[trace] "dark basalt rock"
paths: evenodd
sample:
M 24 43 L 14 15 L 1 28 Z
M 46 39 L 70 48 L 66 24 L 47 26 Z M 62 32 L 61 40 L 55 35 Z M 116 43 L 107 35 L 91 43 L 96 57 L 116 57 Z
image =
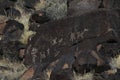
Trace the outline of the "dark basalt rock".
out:
M 90 52 L 85 52 L 83 53 L 79 53 L 81 54 L 76 57 L 78 58 L 75 58 L 75 60 L 72 66 L 73 70 L 77 73 L 79 73 L 83 74 L 91 71 L 96 68 L 97 64 L 97 60 L 91 55 L 90 56 Z
M 96 40 L 95 38 L 91 39 L 88 39 L 78 44 L 77 45 L 77 49 L 78 49 L 77 53 L 75 57 L 75 60 L 72 66 L 75 71 L 75 72 L 83 74 L 87 72 L 94 71 L 96 72 L 94 73 L 101 73 L 110 69 L 111 69 L 110 65 L 109 65 L 111 58 L 112 57 L 116 57 L 111 55 L 117 55 L 117 53 L 113 52 L 112 51 L 110 55 L 109 51 L 110 53 L 110 48 L 107 47 L 108 42 L 107 44 L 106 42 L 100 44 L 96 44 L 99 39 L 103 39 L 102 38 L 96 37 Z M 120 49 L 119 48 L 116 44 L 116 46 L 113 44 L 111 44 L 111 47 L 114 49 L 116 49 L 116 51 Z M 99 49 L 98 48 L 99 45 L 102 45 Z M 105 48 L 106 49 L 103 49 L 103 45 Z
M 83 52 L 85 53 L 80 53 L 75 60 L 73 64 L 73 70 L 77 73 L 79 73 L 84 74 L 88 72 L 95 71 L 95 73 L 101 73 L 110 69 L 111 69 L 107 59 L 106 56 L 102 55 L 97 53 L 98 55 L 101 59 L 101 60 L 105 61 L 99 65 L 98 65 L 97 61 L 99 61 L 89 52 Z M 104 60 L 103 58 L 104 56 Z
M 41 24 L 42 24 L 49 21 L 50 20 L 46 13 L 43 11 L 36 11 L 32 16 L 31 15 L 30 22 L 35 22 Z
M 7 21 L 2 33 L 3 35 L 3 36 L 0 42 L 0 51 L 1 49 L 0 53 L 1 51 L 1 56 L 5 56 L 4 57 L 9 59 L 11 61 L 22 61 L 22 59 L 20 57 L 19 53 L 20 49 L 26 48 L 25 47 L 25 45 L 20 42 L 19 39 L 20 39 L 23 32 L 24 28 L 23 24 L 20 23 L 14 20 L 9 20 Z
M 119 25 L 119 8 L 118 10 L 116 9 L 117 10 L 112 10 L 114 12 L 111 12 L 111 10 L 105 11 L 105 10 L 96 11 L 82 15 L 83 16 L 79 16 L 71 17 L 66 19 L 62 19 L 57 21 L 52 21 L 45 24 L 43 26 L 41 25 L 40 29 L 36 30 L 39 32 L 35 35 L 38 36 L 36 35 L 41 35 L 45 40 L 50 42 L 51 43 L 52 38 L 51 40 L 50 36 L 53 36 L 53 38 L 57 37 L 59 38 L 55 41 L 58 41 L 61 37 L 64 41 L 63 40 L 61 44 L 59 43 L 60 47 L 61 46 L 71 45 L 83 40 L 96 37 L 101 37 L 101 40 L 98 40 L 98 42 L 102 40 L 102 39 L 107 41 L 108 40 L 113 38 L 114 41 L 114 39 L 118 41 L 120 41 L 116 39 L 118 38 L 119 40 L 119 37 L 120 31 L 118 27 Z M 104 34 L 109 34 L 107 35 Z M 95 24 L 96 23 L 98 24 Z M 110 30 L 112 31 L 109 31 Z
M 3 15 L 11 19 L 20 18 L 21 15 L 19 11 L 14 8 L 7 7 L 9 8 L 4 8 L 0 9 L 0 15 Z
M 31 9 L 34 9 L 34 5 L 41 0 L 24 0 L 24 7 Z
M 9 41 L 5 43 L 2 41 L 0 41 L 0 49 L 1 55 L 0 53 L 1 57 L 4 57 L 8 59 L 13 62 L 19 62 L 23 60 L 20 58 L 19 51 L 20 49 L 25 48 L 25 45 L 18 41 Z
M 65 80 L 73 80 L 74 76 L 73 78 L 74 75 L 71 69 L 64 69 L 60 71 L 59 71 L 56 73 L 52 73 L 50 79 L 51 80 L 62 80 L 60 79 Z
M 69 17 L 64 19 L 53 21 L 51 21 L 42 25 L 41 25 L 39 29 L 37 29 L 36 34 L 31 40 L 28 44 L 27 46 L 24 63 L 27 66 L 31 66 L 31 65 L 35 67 L 35 74 L 34 73 L 33 79 L 35 79 L 43 75 L 45 75 L 41 73 L 43 72 L 50 67 L 50 64 L 58 60 L 54 66 L 52 67 L 53 69 L 52 70 L 56 72 L 62 69 L 63 65 L 66 63 L 68 64 L 68 68 L 71 68 L 72 70 L 72 65 L 74 61 L 75 61 L 74 56 L 78 55 L 82 56 L 86 61 L 83 60 L 84 64 L 86 65 L 90 64 L 90 66 L 86 66 L 86 69 L 87 67 L 89 72 L 93 66 L 94 67 L 95 67 L 97 72 L 98 72 L 104 67 L 107 67 L 104 71 L 108 69 L 109 69 L 109 65 L 103 65 L 109 62 L 109 58 L 108 56 L 104 56 L 104 54 L 101 54 L 99 50 L 98 52 L 96 46 L 100 44 L 109 43 L 111 39 L 112 40 L 113 40 L 117 43 L 119 43 L 120 39 L 120 31 L 119 26 L 120 21 L 119 18 L 120 14 L 120 10 L 118 9 L 114 9 L 112 10 L 99 10 L 84 14 L 80 16 Z M 96 52 L 92 54 L 92 57 L 90 53 L 92 51 Z M 84 69 L 83 64 L 81 64 L 81 65 Z M 54 67 L 58 65 L 60 66 L 58 67 Z M 102 65 L 103 67 L 102 67 L 100 66 L 98 65 Z M 84 54 L 82 55 L 84 56 L 81 55 L 80 53 Z M 65 58 L 62 57 L 65 56 Z M 86 54 L 87 56 L 84 55 Z M 70 55 L 69 57 L 67 56 Z M 82 59 L 81 57 L 79 58 Z M 70 61 L 71 63 L 68 62 Z M 35 66 L 40 66 L 38 67 Z
M 0 6 L 1 10 L 3 8 L 13 7 L 14 5 L 14 3 L 8 0 L 1 0 L 0 2 Z
M 115 57 L 120 54 L 120 44 L 118 43 L 111 44 L 109 43 L 110 44 L 106 43 L 104 44 L 103 45 L 99 52 L 103 55 L 105 55 L 109 57 Z
M 68 16 L 75 15 L 80 15 L 85 13 L 88 12 L 95 10 L 97 10 L 99 8 L 101 1 L 99 0 L 68 0 Z
M 19 11 L 14 8 L 6 8 L 5 11 L 6 9 L 7 17 L 8 15 L 11 19 L 20 18 L 21 14 L 20 11 Z
M 16 4 L 17 0 L 1 0 L 0 3 L 0 15 L 4 15 L 9 18 L 12 19 L 19 18 L 21 16 L 20 11 L 14 8 L 16 6 L 14 5 L 18 5 Z
M 10 20 L 6 22 L 6 25 L 3 31 L 4 39 L 4 41 L 18 41 L 20 39 L 24 29 L 24 25 L 14 20 Z
M 40 28 L 40 24 L 35 22 L 32 22 L 29 27 L 29 30 L 33 31 L 37 31 L 38 28 Z
M 120 8 L 120 4 L 119 6 L 120 2 L 120 0 L 103 0 L 103 2 L 104 8 L 108 8 L 111 9 L 116 8 Z
M 107 79 L 110 80 L 119 80 L 120 76 L 120 73 L 119 72 L 115 73 L 117 74 L 109 75 Z
M 120 73 L 118 72 L 117 72 L 114 74 L 108 75 L 104 73 L 102 75 L 100 74 L 94 74 L 94 79 L 92 80 L 119 80 L 120 76 Z
M 31 22 L 29 29 L 29 30 L 36 31 L 40 26 L 40 25 L 45 23 L 49 21 L 50 21 L 50 19 L 47 15 L 46 12 L 42 11 L 37 11 L 33 14 L 32 15 L 30 19 L 30 24 Z
M 85 13 L 88 12 L 100 9 L 102 8 L 103 9 L 113 9 L 120 8 L 120 4 L 119 6 L 120 2 L 119 0 L 68 0 L 68 4 L 67 2 L 68 6 L 68 16 L 76 15 L 80 15 Z

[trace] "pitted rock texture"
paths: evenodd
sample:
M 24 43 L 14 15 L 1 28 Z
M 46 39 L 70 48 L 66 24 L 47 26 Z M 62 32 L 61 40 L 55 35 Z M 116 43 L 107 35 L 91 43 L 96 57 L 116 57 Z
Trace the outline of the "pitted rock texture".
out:
M 103 4 L 105 8 L 110 8 L 108 9 L 115 8 L 120 8 L 120 4 L 119 6 L 120 2 L 119 0 L 103 0 Z
M 19 39 L 20 39 L 23 32 L 24 28 L 23 24 L 22 24 L 17 21 L 13 20 L 9 20 L 3 23 L 5 23 L 3 30 L 1 30 L 1 34 L 2 36 L 0 41 L 0 45 L 1 53 L 0 55 L 4 57 L 9 59 L 11 61 L 20 61 L 18 60 L 22 61 L 19 59 L 19 51 L 21 48 L 25 48 L 25 45 L 20 42 Z
M 119 6 L 120 0 L 0 0 L 0 59 L 1 57 L 0 64 L 0 79 L 5 80 L 10 80 L 8 79 L 15 80 L 74 80 L 75 74 L 79 75 L 83 75 L 89 72 L 93 72 L 93 80 L 116 80 L 120 78 L 119 72 L 120 74 L 119 68 L 111 64 L 111 58 L 116 58 L 120 53 L 120 30 L 119 26 L 120 22 L 120 11 Z M 23 44 L 19 41 L 21 36 L 26 38 L 30 31 L 26 30 L 26 26 L 30 30 L 37 32 L 35 35 L 30 36 L 27 46 Z M 21 64 L 23 60 L 26 68 Z M 21 35 L 25 33 L 25 36 Z M 28 16 L 30 13 L 31 17 Z M 12 63 L 16 63 L 12 65 Z M 15 66 L 18 65 L 18 67 Z
M 49 75 L 50 73 L 50 77 L 57 76 L 53 74 L 59 74 L 56 72 L 58 72 L 67 68 L 69 68 L 72 70 L 73 70 L 78 67 L 78 73 L 82 73 L 84 69 L 79 71 L 80 66 L 78 65 L 81 65 L 81 67 L 85 68 L 84 65 L 89 65 L 88 68 L 89 66 L 88 73 L 94 66 L 94 70 L 96 67 L 96 72 L 98 72 L 102 69 L 103 71 L 99 73 L 101 73 L 109 69 L 110 69 L 110 67 L 109 63 L 110 57 L 104 54 L 103 55 L 101 51 L 102 47 L 98 48 L 99 45 L 106 46 L 105 44 L 109 44 L 113 45 L 115 44 L 119 45 L 120 35 L 119 22 L 120 24 L 119 16 L 120 18 L 120 10 L 118 9 L 106 10 L 102 9 L 104 10 L 97 10 L 92 12 L 86 13 L 80 16 L 78 16 L 70 17 L 55 21 L 51 21 L 40 26 L 40 27 L 37 31 L 36 35 L 30 40 L 27 46 L 24 63 L 27 66 L 32 66 L 35 68 L 35 72 L 33 78 L 31 79 L 45 80 L 43 79 L 48 80 L 43 77 L 44 76 L 48 76 L 45 78 L 49 78 L 49 76 L 47 74 L 47 70 L 50 70 Z M 84 58 L 83 61 L 84 62 L 75 62 L 81 60 L 80 59 Z M 73 64 L 77 65 L 74 68 Z M 113 52 L 112 55 L 117 54 Z M 118 47 L 116 48 L 115 46 L 115 49 L 119 49 Z M 53 79 L 51 78 L 51 80 L 55 80 Z
M 90 11 L 97 10 L 99 8 L 101 1 L 99 0 L 70 0 L 72 1 L 68 0 L 68 15 L 80 15 Z
M 41 24 L 48 23 L 46 22 L 50 21 L 50 19 L 47 15 L 45 11 L 37 11 L 31 15 L 30 19 L 30 23 L 29 30 L 34 31 L 35 31 L 39 28 Z

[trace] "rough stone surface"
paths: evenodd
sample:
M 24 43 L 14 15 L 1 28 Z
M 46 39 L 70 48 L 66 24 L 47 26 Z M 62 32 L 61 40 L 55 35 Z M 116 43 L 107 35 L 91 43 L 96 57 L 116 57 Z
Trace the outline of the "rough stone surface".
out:
M 103 4 L 105 8 L 110 8 L 108 9 L 115 8 L 120 8 L 120 4 L 119 6 L 120 2 L 119 0 L 103 0 Z
M 25 62 L 24 62 L 26 66 L 33 66 L 37 69 L 35 69 L 35 73 L 33 77 L 33 79 L 42 78 L 39 80 L 44 80 L 45 76 L 44 78 L 40 77 L 42 76 L 42 72 L 44 72 L 43 76 L 47 75 L 46 69 L 50 69 L 54 74 L 62 70 L 65 64 L 65 67 L 67 64 L 67 68 L 73 69 L 74 70 L 72 64 L 73 66 L 74 61 L 76 62 L 76 59 L 77 59 L 78 62 L 84 57 L 84 58 L 83 62 L 78 63 L 74 63 L 76 64 L 79 69 L 80 67 L 79 65 L 84 68 L 87 68 L 86 64 L 87 65 L 89 65 L 88 72 L 94 67 L 96 68 L 96 72 L 103 70 L 102 72 L 106 71 L 106 70 L 110 69 L 110 66 L 108 65 L 110 58 L 109 56 L 106 56 L 99 51 L 99 49 L 97 52 L 97 45 L 99 45 L 100 44 L 106 46 L 103 44 L 107 43 L 108 45 L 111 41 L 112 45 L 115 45 L 112 43 L 114 43 L 118 44 L 120 39 L 118 38 L 120 38 L 119 19 L 120 14 L 119 13 L 119 9 L 115 9 L 111 10 L 98 10 L 79 16 L 70 17 L 63 19 L 55 21 L 51 21 L 40 26 L 40 27 L 37 31 L 36 35 L 32 38 L 27 47 L 25 57 Z M 81 71 L 77 71 L 80 73 L 82 73 L 84 69 L 79 70 Z M 74 58 L 76 55 L 81 55 L 77 58 Z M 51 64 L 54 63 L 54 64 L 51 68 Z M 95 52 L 96 53 L 91 53 L 91 52 Z M 112 53 L 113 55 L 116 53 Z M 107 57 L 109 58 L 104 58 Z
M 118 58 L 119 59 L 118 55 L 120 55 L 120 11 L 119 7 L 120 0 L 0 0 L 0 59 L 0 79 L 3 80 L 75 80 L 82 79 L 82 76 L 87 75 L 86 77 L 89 77 L 86 73 L 90 73 L 92 76 L 88 79 L 83 80 L 119 80 L 120 76 L 119 64 L 116 65 L 117 61 L 114 63 L 114 59 Z M 29 41 L 27 45 L 20 43 L 21 36 L 23 40 L 24 38 Z M 28 30 L 36 31 L 36 35 L 29 36 L 32 32 Z M 24 60 L 25 66 L 22 64 Z M 27 39 L 25 38 L 30 37 Z
M 69 6 L 68 9 L 68 15 L 80 15 L 90 11 L 97 10 L 99 7 L 101 1 L 99 0 L 71 0 L 73 1 L 68 1 Z

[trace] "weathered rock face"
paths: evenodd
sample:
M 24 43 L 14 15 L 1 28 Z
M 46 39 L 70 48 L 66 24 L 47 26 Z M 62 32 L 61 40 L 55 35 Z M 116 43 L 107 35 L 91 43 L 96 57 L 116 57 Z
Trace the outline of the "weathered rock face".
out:
M 41 0 L 24 0 L 24 6 L 28 8 L 34 9 L 35 4 L 39 2 Z
M 20 39 L 24 29 L 24 26 L 20 23 L 14 20 L 9 20 L 5 22 L 3 23 L 5 23 L 4 27 L 1 31 L 2 36 L 0 42 L 1 56 L 7 58 L 11 61 L 21 61 L 20 56 L 19 58 L 20 54 L 19 56 L 19 50 L 26 47 L 25 46 L 25 45 L 20 42 L 19 39 Z
M 70 1 L 68 0 L 68 6 L 69 4 L 68 11 L 68 15 L 80 15 L 87 12 L 91 11 L 96 10 L 99 8 L 101 1 L 99 0 L 74 0 Z
M 14 8 L 7 8 L 5 9 L 6 13 L 7 14 L 3 13 L 7 16 L 9 16 L 9 18 L 13 19 L 20 18 L 21 14 L 20 11 Z
M 50 20 L 47 16 L 47 14 L 43 11 L 37 11 L 31 16 L 30 21 L 31 23 L 34 22 L 41 24 L 42 24 L 49 21 Z
M 0 14 L 6 16 L 6 17 L 9 16 L 8 18 L 11 19 L 19 18 L 21 15 L 19 11 L 14 8 L 12 8 L 9 6 L 10 7 L 0 9 Z
M 103 4 L 105 8 L 110 8 L 108 9 L 115 8 L 120 8 L 120 4 L 119 6 L 120 2 L 119 0 L 103 0 Z
M 120 8 L 119 4 L 120 2 L 119 0 L 68 0 L 68 16 L 75 15 L 80 15 L 85 13 L 88 12 L 96 10 L 103 8 L 104 9 L 113 9 Z
M 73 80 L 73 76 L 74 76 L 72 71 L 70 70 L 72 69 L 64 69 L 56 73 L 52 73 L 50 80 L 62 80 L 60 79 L 65 80 Z
M 32 2 L 34 3 L 29 3 L 29 1 L 25 0 L 27 1 L 25 1 L 27 5 L 28 5 L 30 6 L 26 8 L 30 8 L 32 9 L 36 7 L 35 4 L 37 4 L 37 2 L 42 3 L 38 5 L 44 5 L 42 9 L 40 8 L 36 10 L 44 10 L 47 14 L 48 15 L 44 15 L 40 17 L 38 14 L 38 13 L 33 15 L 31 18 L 37 19 L 36 20 L 34 23 L 31 23 L 30 28 L 30 30 L 35 31 L 39 28 L 40 24 L 42 24 L 49 21 L 48 18 L 48 16 L 50 20 L 56 19 L 63 18 L 62 14 L 63 15 L 65 16 L 63 17 L 69 17 L 71 16 L 78 15 L 82 15 L 82 14 L 96 10 L 103 9 L 112 9 L 119 8 L 119 1 L 115 0 L 116 1 L 112 0 L 64 0 L 66 1 L 59 0 L 61 1 L 57 0 L 55 1 L 55 3 L 58 7 L 59 3 L 61 5 L 59 9 L 61 10 L 57 11 L 52 11 L 57 9 L 56 8 L 53 4 L 53 6 L 49 6 L 50 3 L 52 5 L 54 2 L 52 4 L 52 0 L 51 2 L 48 1 L 47 3 L 47 0 L 36 0 Z M 33 7 L 30 7 L 31 4 L 31 6 L 34 5 Z M 46 7 L 45 5 L 46 3 Z M 66 15 L 67 13 L 67 16 Z M 37 24 L 36 22 L 37 21 Z
M 50 19 L 47 15 L 46 12 L 42 11 L 37 11 L 33 14 L 32 15 L 30 19 L 30 25 L 29 30 L 36 31 L 40 26 L 40 25 L 45 23 L 49 21 L 50 21 Z
M 14 8 L 15 2 L 14 1 L 6 0 L 7 1 L 1 0 L 0 3 L 0 15 L 3 15 L 9 17 L 7 18 L 15 19 L 16 17 L 20 17 L 20 15 L 21 15 L 19 11 Z
M 5 0 L 1 0 L 0 3 L 0 8 L 3 9 L 1 8 L 6 8 L 12 6 L 10 7 L 14 6 L 14 3 L 8 0 L 4 1 Z
M 26 51 L 25 58 L 24 62 L 26 66 L 32 66 L 35 68 L 35 72 L 33 78 L 33 79 L 42 78 L 39 80 L 45 80 L 40 76 L 45 75 L 43 76 L 47 75 L 47 70 L 50 70 L 49 74 L 53 77 L 55 77 L 54 73 L 55 74 L 60 71 L 67 68 L 74 69 L 73 62 L 76 66 L 76 69 L 78 66 L 78 72 L 81 73 L 82 73 L 84 69 L 79 70 L 79 65 L 84 68 L 84 64 L 90 66 L 85 66 L 88 67 L 88 71 L 90 71 L 92 67 L 95 67 L 97 72 L 99 72 L 101 68 L 106 67 L 107 65 L 107 68 L 103 70 L 103 72 L 109 69 L 111 67 L 108 65 L 110 57 L 108 56 L 106 56 L 100 52 L 101 48 L 99 49 L 98 45 L 102 45 L 105 43 L 109 44 L 109 42 L 111 42 L 113 46 L 114 41 L 117 45 L 119 43 L 120 33 L 119 25 L 120 21 L 119 18 L 120 14 L 120 10 L 118 9 L 114 9 L 112 10 L 98 10 L 79 16 L 70 17 L 63 19 L 55 21 L 51 21 L 40 26 L 40 27 L 37 31 L 36 35 L 32 38 L 27 47 Z M 75 58 L 73 58 L 77 55 L 80 55 Z M 84 59 L 82 62 L 82 58 L 84 57 Z M 43 71 L 46 74 L 42 74 Z
M 25 45 L 18 41 L 7 41 L 5 44 L 2 40 L 0 43 L 0 47 L 1 51 L 2 51 L 0 55 L 2 55 L 0 56 L 8 59 L 10 59 L 8 60 L 14 62 L 18 62 L 22 61 L 22 58 L 20 57 L 19 50 L 26 47 L 25 46 Z
M 15 1 L 11 0 L 0 0 L 0 79 L 7 80 L 13 80 L 18 78 L 25 70 L 25 66 L 22 64 L 20 63 L 23 61 L 23 57 L 21 57 L 20 51 L 25 48 L 25 45 L 20 42 L 19 39 L 21 38 L 21 34 L 23 33 L 24 28 L 23 24 L 22 24 L 19 22 L 13 19 L 18 18 L 20 18 L 21 14 L 20 14 L 19 10 L 18 10 L 14 8 L 14 3 L 15 5 L 14 1 L 17 2 L 14 0 Z
M 11 73 L 9 75 L 12 75 L 11 72 L 15 73 L 16 72 L 22 72 L 21 74 L 20 80 L 29 80 L 27 79 L 36 80 L 74 80 L 74 74 L 82 74 L 93 71 L 93 80 L 111 80 L 109 79 L 115 80 L 119 79 L 120 75 L 119 74 L 119 69 L 113 65 L 111 67 L 111 57 L 116 57 L 120 52 L 120 11 L 119 6 L 120 0 L 0 0 L 0 16 L 0 31 L 0 36 L 3 36 L 0 40 L 0 58 L 3 59 L 3 58 L 8 59 L 10 63 L 16 63 L 20 64 L 19 62 L 23 61 L 24 55 L 24 51 L 26 52 L 25 55 L 24 64 L 30 68 L 23 73 L 23 67 L 22 69 L 19 67 L 14 69 L 14 66 L 6 67 L 6 62 L 5 65 L 0 65 L 0 79 L 4 79 L 6 80 L 10 77 L 1 73 L 2 69 Z M 26 46 L 19 41 L 22 33 L 26 33 L 25 38 L 29 33 L 31 31 L 24 30 L 24 26 L 27 30 L 29 25 L 29 30 L 36 31 L 35 37 L 34 35 L 29 39 L 29 43 L 27 46 L 26 51 L 25 48 Z M 10 80 L 18 80 L 18 76 L 13 79 Z M 31 15 L 30 20 L 28 14 L 30 13 Z M 98 77 L 95 76 L 98 75 Z M 30 21 L 30 25 L 29 24 Z
M 35 0 L 30 2 L 29 0 L 25 0 L 25 2 L 24 6 L 28 8 L 26 9 L 32 9 L 34 11 L 35 9 L 35 11 L 32 15 L 30 19 L 30 25 L 29 30 L 36 31 L 40 26 L 40 25 L 45 23 L 51 20 L 54 20 L 63 18 L 67 16 L 67 0 L 50 0 L 52 1 L 46 0 Z
M 18 41 L 21 37 L 22 33 L 24 29 L 24 28 L 23 24 L 20 23 L 14 20 L 10 20 L 6 22 L 6 25 L 3 31 L 4 39 L 4 40 L 8 41 L 6 40 L 11 41 Z

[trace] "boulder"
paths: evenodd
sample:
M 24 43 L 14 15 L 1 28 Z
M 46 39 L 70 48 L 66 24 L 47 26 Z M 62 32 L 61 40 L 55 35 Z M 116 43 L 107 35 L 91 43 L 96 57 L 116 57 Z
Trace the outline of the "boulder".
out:
M 120 4 L 119 6 L 120 2 L 119 0 L 103 0 L 103 1 L 104 8 L 111 9 L 116 8 L 120 8 Z
M 46 22 L 50 21 L 50 19 L 47 15 L 46 12 L 42 11 L 36 11 L 35 13 L 31 15 L 30 20 L 30 25 L 29 30 L 36 31 L 41 25 L 42 24 L 46 23 Z
M 68 16 L 77 15 L 81 15 L 87 12 L 92 12 L 90 11 L 97 10 L 99 8 L 101 1 L 99 0 L 68 0 Z
M 6 25 L 3 31 L 4 39 L 4 41 L 18 41 L 20 39 L 24 29 L 24 25 L 15 20 L 8 20 L 6 23 Z
M 119 9 L 107 10 L 103 10 L 97 10 L 92 12 L 86 13 L 80 16 L 76 15 L 76 16 L 66 18 L 54 21 L 50 21 L 47 23 L 41 25 L 39 29 L 37 29 L 35 36 L 32 37 L 27 46 L 27 48 L 25 52 L 25 57 L 24 64 L 27 66 L 33 66 L 35 70 L 35 72 L 33 78 L 34 79 L 41 78 L 41 80 L 47 79 L 46 78 L 47 74 L 46 70 L 50 68 L 51 72 L 53 72 L 57 74 L 57 71 L 61 71 L 65 64 L 67 64 L 67 68 L 73 69 L 72 65 L 75 63 L 81 70 L 79 71 L 77 72 L 79 73 L 80 71 L 86 70 L 89 72 L 93 66 L 95 70 L 96 68 L 96 72 L 101 73 L 99 69 L 103 69 L 102 73 L 103 72 L 109 69 L 110 67 L 108 64 L 110 59 L 108 56 L 104 56 L 104 54 L 101 54 L 99 50 L 101 50 L 101 47 L 97 49 L 97 45 L 103 45 L 103 44 L 111 42 L 111 40 L 114 41 L 118 44 L 120 40 L 120 32 L 119 25 L 120 21 L 119 18 L 120 14 L 119 13 Z M 84 58 L 80 64 L 83 69 L 80 68 L 76 61 L 80 62 L 82 58 Z M 54 63 L 54 64 L 51 68 L 51 64 Z M 78 60 L 73 57 L 78 56 L 76 57 Z M 50 74 L 48 75 L 53 75 L 51 74 Z M 90 66 L 85 66 L 88 65 Z

